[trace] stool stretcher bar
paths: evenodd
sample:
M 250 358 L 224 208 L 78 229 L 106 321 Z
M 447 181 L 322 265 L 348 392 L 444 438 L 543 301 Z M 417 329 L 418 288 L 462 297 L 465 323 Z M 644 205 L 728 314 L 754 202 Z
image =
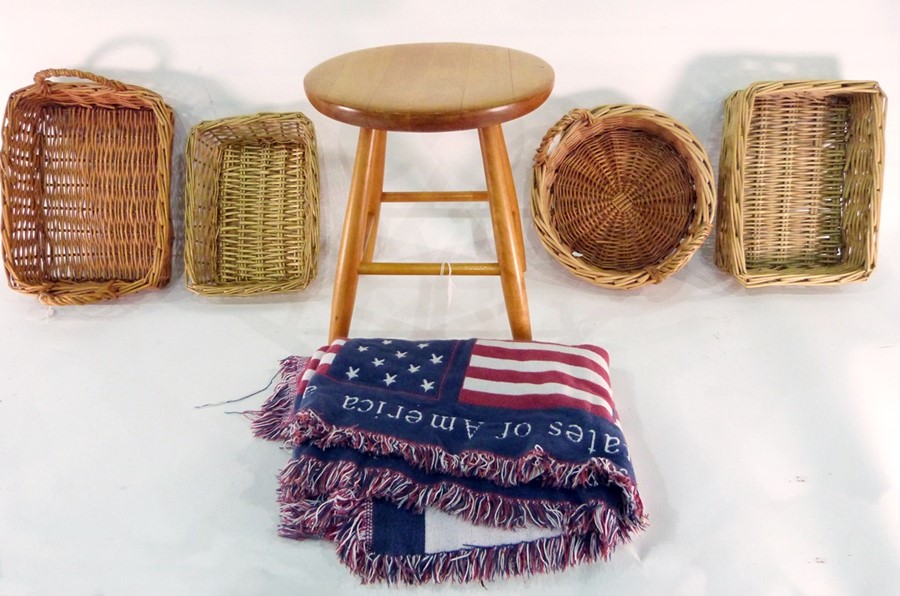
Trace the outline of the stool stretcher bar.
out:
M 384 192 L 381 197 L 381 201 L 393 203 L 402 202 L 485 202 L 490 200 L 486 191 L 441 191 L 439 192 Z
M 500 267 L 498 263 L 449 263 L 415 262 L 365 262 L 359 264 L 358 269 L 359 275 L 465 275 L 470 276 L 487 275 L 500 276 Z

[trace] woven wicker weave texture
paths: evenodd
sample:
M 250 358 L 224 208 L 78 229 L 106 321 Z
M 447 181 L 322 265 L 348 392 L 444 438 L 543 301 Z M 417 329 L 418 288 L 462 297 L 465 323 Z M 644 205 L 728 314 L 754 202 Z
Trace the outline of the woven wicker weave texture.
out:
M 13 93 L 8 101 L 3 135 L 2 168 L 3 185 L 2 238 L 5 270 L 11 287 L 22 292 L 38 294 L 42 303 L 59 305 L 88 303 L 167 284 L 171 268 L 171 223 L 168 215 L 173 113 L 156 93 L 78 70 L 48 70 L 35 74 L 35 84 Z M 47 79 L 62 76 L 86 79 L 94 83 L 56 83 Z
M 209 295 L 246 295 L 297 290 L 306 287 L 316 275 L 318 244 L 318 170 L 314 127 L 306 117 L 298 113 L 243 116 L 201 123 L 193 129 L 188 142 L 186 188 L 186 247 L 185 258 L 188 288 L 197 293 Z
M 685 127 L 660 112 L 642 106 L 615 105 L 568 112 L 545 136 L 535 158 L 532 197 L 534 220 L 541 240 L 550 253 L 576 276 L 601 286 L 618 289 L 636 288 L 649 283 L 658 283 L 682 267 L 710 233 L 714 208 L 712 172 L 704 149 Z
M 875 82 L 820 81 L 758 83 L 731 96 L 727 102 L 722 156 L 720 164 L 719 217 L 717 228 L 717 264 L 747 286 L 783 284 L 826 285 L 865 280 L 875 267 L 884 153 L 883 132 L 886 100 Z

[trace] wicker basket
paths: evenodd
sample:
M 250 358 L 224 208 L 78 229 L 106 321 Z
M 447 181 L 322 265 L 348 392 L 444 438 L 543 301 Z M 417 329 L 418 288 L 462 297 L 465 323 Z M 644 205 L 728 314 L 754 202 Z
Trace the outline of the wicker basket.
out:
M 318 251 L 318 168 L 315 135 L 312 123 L 300 112 L 243 116 L 200 123 L 191 130 L 187 146 L 185 248 L 187 287 L 197 294 L 244 296 L 263 293 L 292 291 L 305 288 L 316 276 Z
M 875 265 L 883 172 L 886 99 L 876 82 L 819 81 L 757 83 L 727 99 L 720 171 L 716 250 L 716 263 L 747 287 L 780 284 L 827 285 L 868 279 Z
M 664 114 L 643 106 L 616 105 L 572 110 L 547 132 L 535 157 L 531 204 L 536 228 L 546 249 L 573 274 L 602 287 L 628 289 L 659 282 L 680 269 L 709 235 L 715 207 L 711 165 L 702 146 L 685 127 Z
M 173 113 L 159 95 L 148 90 L 77 70 L 47 70 L 36 73 L 33 84 L 10 95 L 3 128 L 2 170 L 2 242 L 4 265 L 10 288 L 37 295 L 43 303 L 54 305 L 85 304 L 167 284 L 170 276 L 172 232 L 169 203 Z M 50 77 L 75 77 L 93 82 L 50 82 Z

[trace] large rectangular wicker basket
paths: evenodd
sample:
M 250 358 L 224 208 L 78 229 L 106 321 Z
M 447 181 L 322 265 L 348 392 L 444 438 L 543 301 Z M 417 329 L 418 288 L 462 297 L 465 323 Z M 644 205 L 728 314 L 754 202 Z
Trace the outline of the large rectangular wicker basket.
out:
M 266 113 L 203 122 L 193 128 L 189 136 L 187 150 L 185 225 L 185 263 L 188 288 L 199 295 L 246 295 L 297 290 L 306 287 L 316 276 L 318 248 L 318 165 L 313 124 L 301 113 Z
M 792 81 L 755 84 L 734 94 L 727 100 L 720 170 L 716 249 L 716 265 L 733 274 L 745 287 L 781 284 L 826 285 L 867 279 L 875 266 L 883 173 L 886 98 L 876 82 L 826 81 Z
M 172 234 L 169 203 L 173 113 L 158 94 L 145 89 L 76 70 L 47 70 L 36 73 L 33 84 L 10 95 L 3 128 L 2 172 L 2 241 L 4 268 L 11 288 L 36 295 L 47 305 L 85 304 L 167 284 L 170 275 Z M 51 77 L 76 77 L 91 82 L 50 82 Z

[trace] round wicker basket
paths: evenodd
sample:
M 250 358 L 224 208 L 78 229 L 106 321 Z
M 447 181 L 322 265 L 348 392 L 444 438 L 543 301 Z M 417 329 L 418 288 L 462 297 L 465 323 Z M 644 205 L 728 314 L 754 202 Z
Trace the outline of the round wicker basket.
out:
M 588 110 L 574 109 L 548 130 L 535 157 L 531 207 L 537 231 L 546 249 L 573 274 L 602 287 L 628 289 L 659 282 L 680 269 L 709 235 L 716 205 L 711 164 L 703 147 L 687 128 L 668 116 L 648 107 L 632 105 L 609 105 Z

